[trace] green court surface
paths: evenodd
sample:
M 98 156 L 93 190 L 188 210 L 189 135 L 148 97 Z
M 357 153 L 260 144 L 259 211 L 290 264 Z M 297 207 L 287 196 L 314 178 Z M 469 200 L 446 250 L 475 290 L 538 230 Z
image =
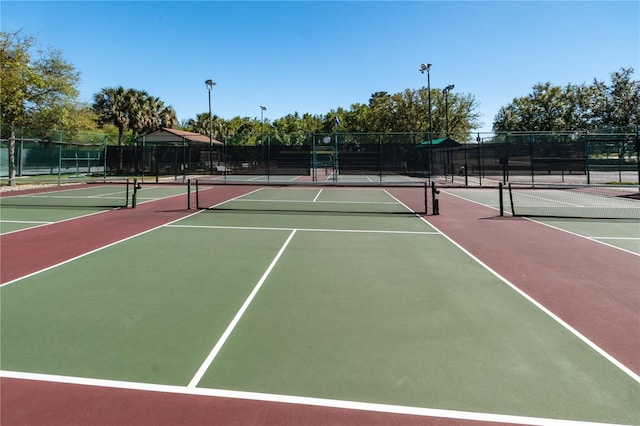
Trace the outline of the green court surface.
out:
M 236 211 L 204 211 L 0 288 L 2 319 L 1 370 L 185 387 L 218 389 L 279 395 L 538 418 L 629 424 L 640 424 L 640 384 L 471 257 L 420 218 L 414 215 Z

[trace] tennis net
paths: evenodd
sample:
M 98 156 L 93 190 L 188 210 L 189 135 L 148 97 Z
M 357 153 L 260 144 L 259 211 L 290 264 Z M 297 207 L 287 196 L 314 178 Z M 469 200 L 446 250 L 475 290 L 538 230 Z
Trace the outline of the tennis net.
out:
M 84 184 L 47 186 L 45 185 L 27 190 L 3 192 L 0 197 L 0 207 L 48 207 L 71 208 L 96 208 L 101 209 L 110 208 L 127 207 L 129 195 L 129 183 L 124 184 Z
M 379 184 L 353 183 L 345 184 L 322 182 L 255 183 L 249 182 L 231 182 L 221 183 L 196 181 L 196 204 L 198 209 L 219 210 L 242 210 L 268 212 L 286 211 L 328 213 L 419 214 L 428 214 L 428 194 L 431 190 L 424 182 L 412 184 Z
M 525 184 L 509 183 L 508 187 L 511 209 L 514 216 L 585 218 L 610 219 L 640 219 L 640 192 L 637 186 L 612 185 L 542 184 L 529 185 Z

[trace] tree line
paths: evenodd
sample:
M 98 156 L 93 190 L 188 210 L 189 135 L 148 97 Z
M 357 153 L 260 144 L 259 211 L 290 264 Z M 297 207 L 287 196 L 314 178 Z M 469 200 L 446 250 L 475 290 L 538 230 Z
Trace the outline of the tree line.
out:
M 266 135 L 274 135 L 289 144 L 299 144 L 310 132 L 411 132 L 464 138 L 480 125 L 477 100 L 473 94 L 446 92 L 438 88 L 406 89 L 400 93 L 374 92 L 366 102 L 357 102 L 347 107 L 338 107 L 324 114 L 294 113 L 272 120 L 243 117 L 223 118 L 204 112 L 178 123 L 176 111 L 162 100 L 142 90 L 121 87 L 106 87 L 94 95 L 91 103 L 78 101 L 80 72 L 65 59 L 60 51 L 53 49 L 37 49 L 35 37 L 17 32 L 0 32 L 0 96 L 2 124 L 44 129 L 63 129 L 73 132 L 95 132 L 117 135 L 118 144 L 122 146 L 125 135 L 136 137 L 161 127 L 177 128 L 208 135 L 211 125 L 213 138 L 231 143 L 260 144 Z M 493 128 L 495 132 L 518 131 L 591 130 L 606 127 L 623 127 L 640 123 L 640 82 L 632 79 L 634 68 L 622 68 L 611 74 L 611 84 L 595 80 L 591 84 L 556 86 L 549 82 L 534 84 L 531 94 L 514 100 L 499 110 L 493 121 Z M 429 115 L 429 96 L 432 101 Z
M 611 74 L 610 84 L 596 79 L 590 84 L 569 84 L 564 87 L 553 85 L 549 82 L 535 84 L 531 93 L 527 96 L 516 98 L 508 105 L 501 108 L 493 121 L 493 130 L 497 132 L 514 131 L 551 131 L 574 130 L 591 130 L 607 128 L 621 128 L 640 124 L 640 81 L 632 79 L 634 68 L 622 68 Z

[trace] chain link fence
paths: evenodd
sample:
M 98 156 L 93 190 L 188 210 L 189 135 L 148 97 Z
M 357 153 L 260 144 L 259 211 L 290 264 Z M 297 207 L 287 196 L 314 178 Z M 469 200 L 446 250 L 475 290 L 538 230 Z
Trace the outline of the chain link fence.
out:
M 453 135 L 418 133 L 266 133 L 259 138 L 254 135 L 234 135 L 224 138 L 224 146 L 216 146 L 212 154 L 208 145 L 194 142 L 144 144 L 143 138 L 127 138 L 123 146 L 117 146 L 117 136 L 110 135 L 56 131 L 41 132 L 28 129 L 16 129 L 14 160 L 16 176 L 70 174 L 86 174 L 96 176 L 146 176 L 184 178 L 188 175 L 208 174 L 270 176 L 286 175 L 333 179 L 403 180 L 415 178 L 427 178 L 460 185 L 481 186 L 495 185 L 499 182 L 516 182 L 638 183 L 640 174 L 638 126 L 630 129 L 614 129 L 598 132 L 525 132 L 460 134 Z M 0 143 L 0 177 L 8 177 L 10 140 L 7 128 L 3 125 Z

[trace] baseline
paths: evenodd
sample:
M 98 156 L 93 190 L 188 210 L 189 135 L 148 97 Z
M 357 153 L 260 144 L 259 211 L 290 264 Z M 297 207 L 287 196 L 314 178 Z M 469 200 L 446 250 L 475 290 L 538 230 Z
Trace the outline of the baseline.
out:
M 63 376 L 5 371 L 0 370 L 0 377 L 12 379 L 74 385 L 81 385 L 88 390 L 99 388 L 102 394 L 116 390 L 129 390 L 142 391 L 152 394 L 168 394 L 173 398 L 167 402 L 177 403 L 178 397 L 197 396 L 217 397 L 232 400 L 242 400 L 241 409 L 245 410 L 256 402 L 288 404 L 284 407 L 289 416 L 297 417 L 291 406 L 298 406 L 298 416 L 305 413 L 312 407 L 319 407 L 327 409 L 336 409 L 353 410 L 352 414 L 345 412 L 333 414 L 336 424 L 424 424 L 444 424 L 451 425 L 451 419 L 470 421 L 474 426 L 478 422 L 503 423 L 526 425 L 574 426 L 603 425 L 599 423 L 485 413 L 382 404 L 262 393 L 229 390 L 165 385 Z M 373 413 L 377 416 L 386 414 L 416 416 L 404 418 L 390 417 L 385 419 L 380 423 L 380 419 L 353 417 L 358 412 L 362 414 Z M 326 424 L 328 412 L 317 413 L 317 417 L 310 424 Z M 223 401 L 215 406 L 225 408 L 216 411 L 216 415 L 221 416 L 231 404 L 227 401 Z M 135 424 L 147 424 L 149 413 L 137 413 L 141 423 Z M 273 419 L 273 424 L 282 424 L 283 412 L 279 418 Z M 444 420 L 444 423 L 433 423 L 439 419 Z M 137 403 L 143 398 L 138 397 L 133 400 Z M 67 409 L 73 408 L 76 404 L 69 404 Z M 106 413 L 99 418 L 105 418 Z

